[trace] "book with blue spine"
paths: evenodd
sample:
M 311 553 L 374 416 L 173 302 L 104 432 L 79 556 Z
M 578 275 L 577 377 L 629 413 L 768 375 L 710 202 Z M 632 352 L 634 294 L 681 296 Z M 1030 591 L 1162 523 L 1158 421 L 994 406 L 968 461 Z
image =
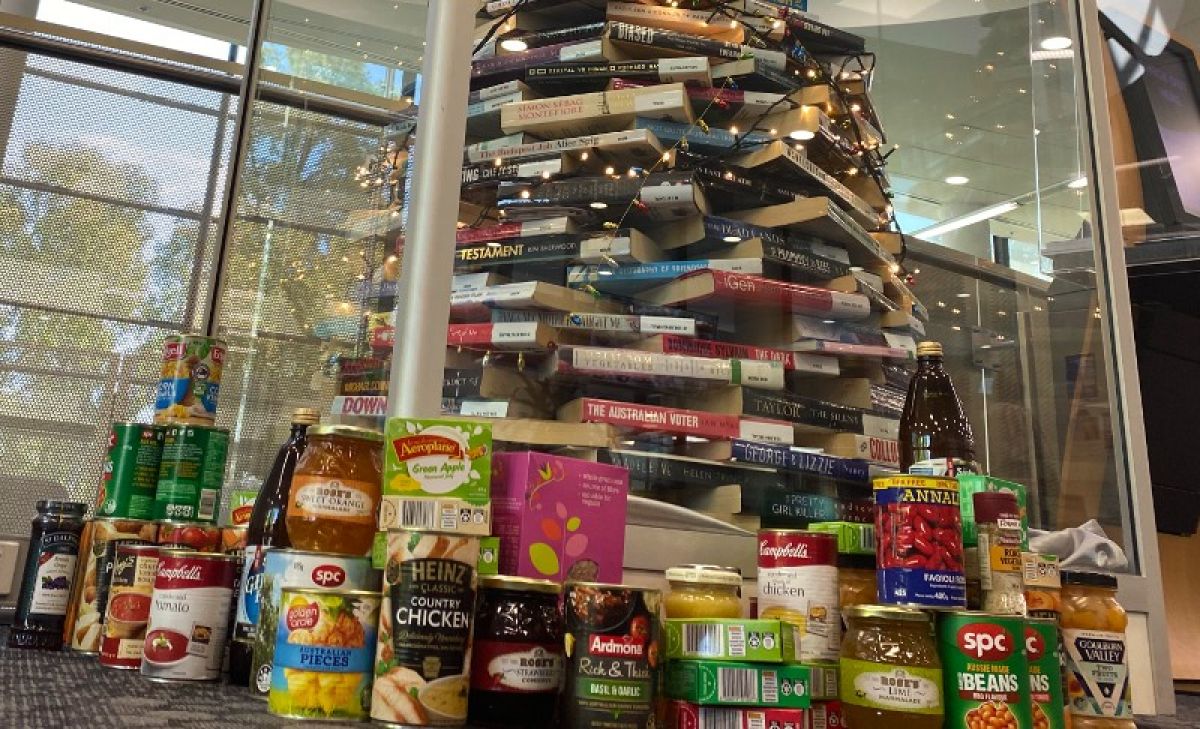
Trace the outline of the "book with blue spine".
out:
M 697 126 L 681 122 L 643 117 L 636 117 L 635 128 L 649 130 L 662 142 L 668 145 L 673 145 L 686 138 L 689 152 L 701 154 L 711 154 L 729 152 L 738 141 L 739 136 L 727 130 L 711 127 L 706 131 Z M 752 131 L 741 136 L 741 145 L 747 152 L 777 139 L 766 132 Z
M 783 446 L 740 440 L 732 440 L 731 445 L 733 460 L 744 463 L 767 466 L 792 472 L 823 476 L 836 479 L 861 483 L 870 483 L 871 478 L 868 464 L 864 460 L 836 457 Z

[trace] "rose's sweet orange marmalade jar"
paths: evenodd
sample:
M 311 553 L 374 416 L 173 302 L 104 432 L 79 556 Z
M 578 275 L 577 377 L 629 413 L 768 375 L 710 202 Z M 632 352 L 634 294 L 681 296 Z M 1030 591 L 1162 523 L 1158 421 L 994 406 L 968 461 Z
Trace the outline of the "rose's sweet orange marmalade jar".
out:
M 359 556 L 369 554 L 374 538 L 381 481 L 383 436 L 378 431 L 345 425 L 321 425 L 308 428 L 306 450 L 297 463 L 289 493 L 287 527 L 292 547 L 305 550 Z
M 1130 694 L 1125 633 L 1128 622 L 1127 614 L 1116 598 L 1118 583 L 1115 576 L 1091 572 L 1064 572 L 1060 622 L 1066 673 L 1065 695 L 1073 729 L 1135 729 Z M 1116 688 L 1101 690 L 1099 683 L 1103 680 L 1107 686 L 1116 678 Z

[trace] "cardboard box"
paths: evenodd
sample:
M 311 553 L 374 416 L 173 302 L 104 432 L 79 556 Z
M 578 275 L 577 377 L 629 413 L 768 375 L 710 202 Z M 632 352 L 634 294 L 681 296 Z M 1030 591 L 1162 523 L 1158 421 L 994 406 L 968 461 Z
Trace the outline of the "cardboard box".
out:
M 811 709 L 713 707 L 706 707 L 683 701 L 669 701 L 668 706 L 667 729 L 814 729 Z
M 831 700 L 839 698 L 839 665 L 835 662 L 811 662 L 803 665 L 810 670 L 809 690 L 813 701 Z
M 794 630 L 776 620 L 754 619 L 666 619 L 664 623 L 667 659 L 697 659 L 775 663 L 791 661 L 796 654 Z
M 379 529 L 409 529 L 486 536 L 491 533 L 490 497 L 492 438 L 490 424 L 465 420 L 388 418 L 385 431 L 384 470 L 379 525 Z
M 1028 551 L 1028 520 L 1027 487 L 1021 484 L 984 475 L 974 474 L 959 474 L 958 479 L 960 495 L 960 509 L 962 517 L 963 546 L 977 546 L 977 529 L 975 521 L 973 495 L 978 492 L 999 491 L 1007 491 L 1016 494 L 1021 520 L 1021 549 Z
M 492 462 L 493 473 L 492 496 L 494 533 L 500 540 L 500 573 L 559 581 L 576 580 L 621 583 L 623 574 L 626 505 L 629 486 L 628 469 L 532 451 L 497 453 Z
M 812 717 L 812 729 L 845 729 L 846 726 L 841 702 L 837 700 L 829 700 L 827 701 L 815 701 L 811 709 Z
M 666 689 L 668 698 L 686 701 L 697 705 L 774 707 L 803 709 L 811 706 L 810 669 L 802 665 L 769 665 L 735 662 L 696 660 L 679 660 L 668 662 L 666 672 Z
M 868 524 L 844 521 L 814 522 L 807 527 L 809 531 L 829 533 L 835 535 L 838 541 L 838 552 L 845 554 L 866 554 L 874 556 L 876 552 L 874 525 Z

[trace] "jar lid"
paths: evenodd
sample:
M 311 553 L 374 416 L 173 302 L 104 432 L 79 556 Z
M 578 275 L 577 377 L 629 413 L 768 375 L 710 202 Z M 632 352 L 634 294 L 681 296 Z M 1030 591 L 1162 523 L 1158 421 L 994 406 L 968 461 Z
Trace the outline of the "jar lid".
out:
M 742 576 L 738 568 L 715 565 L 701 564 L 686 564 L 668 568 L 665 572 L 666 579 L 670 582 L 676 582 L 698 584 L 709 584 L 740 587 L 742 583 Z
M 918 357 L 925 356 L 943 356 L 943 348 L 941 342 L 931 341 L 923 341 L 917 344 L 916 353 Z
M 488 575 L 480 578 L 480 587 L 550 594 L 561 594 L 563 586 L 553 581 L 504 575 Z
M 376 442 L 382 442 L 385 436 L 379 431 L 363 427 L 335 424 L 326 424 L 309 428 L 307 432 L 308 436 L 330 435 Z
M 857 554 L 839 553 L 837 557 L 837 565 L 839 568 L 874 571 L 877 565 L 875 556 L 867 554 Z
M 1019 520 L 1020 512 L 1016 494 L 1009 491 L 1001 490 L 995 491 L 975 492 L 972 497 L 974 508 L 975 519 L 977 523 L 993 523 L 1002 518 Z
M 927 623 L 931 620 L 928 614 L 920 610 L 900 607 L 879 605 L 853 605 L 844 609 L 843 613 L 850 618 L 875 618 Z
M 1118 589 L 1118 578 L 1112 574 L 1088 571 L 1062 571 L 1061 576 L 1064 585 L 1071 585 L 1097 587 L 1112 589 Z
M 320 412 L 312 408 L 303 407 L 294 409 L 291 418 L 291 423 L 314 425 L 320 422 Z
M 82 515 L 87 509 L 87 505 L 80 502 L 74 502 L 62 500 L 39 500 L 36 504 L 37 511 L 59 511 Z

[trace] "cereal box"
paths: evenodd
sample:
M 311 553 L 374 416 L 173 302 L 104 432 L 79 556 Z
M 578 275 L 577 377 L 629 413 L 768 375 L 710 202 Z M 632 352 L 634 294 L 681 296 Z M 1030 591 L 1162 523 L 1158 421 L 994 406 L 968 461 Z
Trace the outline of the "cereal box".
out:
M 491 425 L 465 420 L 388 418 L 385 431 L 386 441 L 379 529 L 401 529 L 458 533 L 472 535 L 489 535 L 491 526 L 489 497 L 492 449 Z

